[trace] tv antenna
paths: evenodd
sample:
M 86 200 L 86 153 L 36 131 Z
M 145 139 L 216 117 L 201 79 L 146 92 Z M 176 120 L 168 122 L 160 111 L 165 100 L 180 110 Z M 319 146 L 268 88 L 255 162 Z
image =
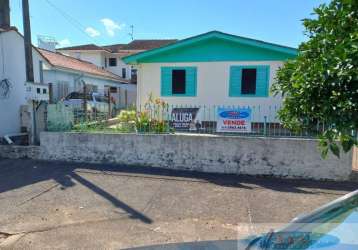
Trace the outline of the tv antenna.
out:
M 127 34 L 131 37 L 132 42 L 134 39 L 134 25 L 130 25 L 130 33 Z

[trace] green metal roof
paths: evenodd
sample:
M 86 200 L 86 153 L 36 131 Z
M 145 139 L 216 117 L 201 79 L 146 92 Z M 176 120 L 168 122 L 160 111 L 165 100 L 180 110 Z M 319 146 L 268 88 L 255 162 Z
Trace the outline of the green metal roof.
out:
M 142 63 L 165 62 L 192 62 L 219 61 L 242 60 L 283 60 L 297 56 L 297 49 L 295 48 L 275 44 L 253 39 L 229 34 L 217 31 L 212 31 L 207 33 L 201 34 L 196 36 L 181 40 L 175 43 L 162 47 L 142 52 L 122 58 L 125 63 L 133 64 Z

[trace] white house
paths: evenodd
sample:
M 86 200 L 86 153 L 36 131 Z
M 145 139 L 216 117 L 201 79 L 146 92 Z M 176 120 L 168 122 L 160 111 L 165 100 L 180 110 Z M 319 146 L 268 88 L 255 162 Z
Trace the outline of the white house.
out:
M 29 97 L 29 93 L 27 88 L 32 87 L 26 84 L 25 53 L 23 36 L 18 32 L 16 28 L 10 28 L 8 29 L 0 29 L 0 111 L 0 137 L 5 135 L 18 133 L 22 131 L 21 126 L 21 107 L 24 105 L 31 105 L 31 100 Z M 40 64 L 45 60 L 37 49 L 33 47 L 32 52 L 33 61 L 34 79 L 34 83 L 40 83 L 41 79 Z M 28 111 L 30 116 L 33 109 L 29 108 Z M 40 88 L 39 85 L 33 84 Z
M 127 90 L 135 93 L 134 85 L 128 84 L 128 81 L 89 62 L 83 61 L 57 53 L 32 47 L 33 66 L 34 76 L 34 83 L 26 83 L 26 75 L 24 41 L 22 36 L 15 27 L 14 28 L 0 29 L 0 137 L 16 134 L 23 132 L 31 134 L 33 139 L 44 126 L 34 126 L 35 122 L 34 110 L 38 109 L 40 101 L 47 101 L 49 96 L 49 84 L 52 82 L 54 102 L 65 96 L 72 91 L 81 91 L 81 86 L 84 82 L 98 92 L 105 94 L 109 88 L 119 104 L 127 100 L 123 100 L 119 95 L 120 90 Z M 37 101 L 36 106 L 33 101 Z
M 135 103 L 130 103 L 126 97 L 121 98 L 120 93 L 122 91 L 136 92 L 133 84 L 129 84 L 129 81 L 122 78 L 91 63 L 68 56 L 59 53 L 41 49 L 37 49 L 46 60 L 47 63 L 43 64 L 43 83 L 52 85 L 52 101 L 56 102 L 66 96 L 71 92 L 82 92 L 84 83 L 86 84 L 88 91 L 93 91 L 105 95 L 107 95 L 109 88 L 111 91 L 111 96 L 114 97 L 118 106 L 135 105 Z
M 293 48 L 224 33 L 216 31 L 207 33 L 181 40 L 166 46 L 142 52 L 122 58 L 125 63 L 133 65 L 138 69 L 137 92 L 137 107 L 143 107 L 150 94 L 161 98 L 170 105 L 177 106 L 204 106 L 208 109 L 219 106 L 249 106 L 256 110 L 256 120 L 262 121 L 265 116 L 275 120 L 275 113 L 281 103 L 280 97 L 275 97 L 270 94 L 269 90 L 274 80 L 277 70 L 285 60 L 296 57 L 297 50 Z
M 116 44 L 103 46 L 99 46 L 94 44 L 88 44 L 57 49 L 61 53 L 83 61 L 88 61 L 124 79 L 128 80 L 130 84 L 134 84 L 131 89 L 136 89 L 137 71 L 134 67 L 123 62 L 122 58 L 126 56 L 147 50 L 164 46 L 177 41 L 174 39 L 168 39 L 166 40 L 135 40 L 127 44 Z M 136 91 L 121 91 L 120 95 L 122 99 L 127 99 L 129 103 L 136 103 Z
M 111 72 L 125 79 L 130 80 L 132 79 L 132 76 L 136 77 L 136 69 L 133 69 L 133 67 L 123 62 L 122 58 L 129 55 L 152 49 L 161 47 L 177 41 L 174 39 L 167 39 L 165 40 L 135 40 L 127 44 L 117 44 L 102 46 L 98 46 L 94 44 L 88 44 L 76 46 L 60 48 L 56 50 L 62 53 L 78 59 L 90 62 Z M 133 82 L 135 83 L 135 78 Z

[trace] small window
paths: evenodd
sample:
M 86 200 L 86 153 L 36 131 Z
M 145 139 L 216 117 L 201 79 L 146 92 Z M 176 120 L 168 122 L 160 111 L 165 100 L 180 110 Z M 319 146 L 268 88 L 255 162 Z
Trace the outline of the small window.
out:
M 131 81 L 132 83 L 136 83 L 137 81 L 137 69 L 132 69 L 131 72 Z
M 36 90 L 39 95 L 41 93 L 41 89 L 39 88 L 36 89 Z
M 122 68 L 122 78 L 126 78 L 126 68 Z
M 242 69 L 242 75 L 241 94 L 256 94 L 256 69 Z
M 114 67 L 117 66 L 117 59 L 115 58 L 109 58 L 109 65 L 110 67 Z
M 104 58 L 105 68 L 107 68 L 107 57 Z
M 43 94 L 47 94 L 47 89 L 44 88 L 43 90 Z
M 186 71 L 184 70 L 173 70 L 172 73 L 172 94 L 185 94 L 186 90 Z
M 137 75 L 137 69 L 132 69 L 131 72 L 132 77 L 136 77 Z

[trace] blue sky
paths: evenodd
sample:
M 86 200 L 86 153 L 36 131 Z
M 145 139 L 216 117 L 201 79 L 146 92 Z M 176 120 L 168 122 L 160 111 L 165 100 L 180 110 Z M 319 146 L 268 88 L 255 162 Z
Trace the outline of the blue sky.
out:
M 222 0 L 218 1 L 210 0 L 29 0 L 33 43 L 37 44 L 37 35 L 46 35 L 54 37 L 63 46 L 69 46 L 90 43 L 102 45 L 117 43 L 125 43 L 130 41 L 130 26 L 134 25 L 134 39 L 157 39 L 176 38 L 181 39 L 213 30 L 218 30 L 233 34 L 295 47 L 305 39 L 301 20 L 310 16 L 314 7 L 329 0 Z M 10 0 L 12 25 L 18 27 L 22 33 L 22 23 L 21 0 Z

